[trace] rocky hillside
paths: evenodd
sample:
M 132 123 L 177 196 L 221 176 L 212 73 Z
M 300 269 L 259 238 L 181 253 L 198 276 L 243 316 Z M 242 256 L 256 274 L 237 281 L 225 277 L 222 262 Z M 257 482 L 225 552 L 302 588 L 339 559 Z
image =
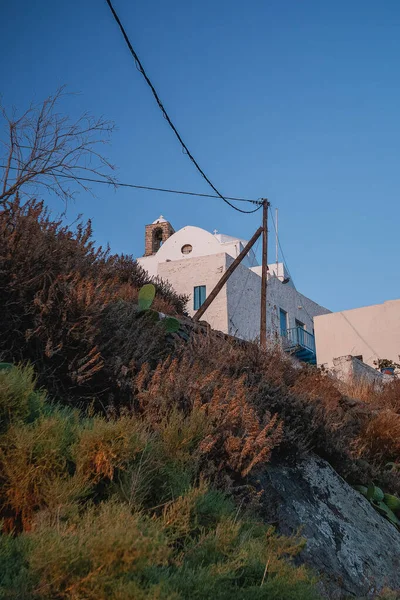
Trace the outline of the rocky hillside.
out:
M 155 280 L 156 294 L 152 310 L 138 310 L 138 293 L 150 280 L 130 257 L 113 256 L 93 245 L 90 224 L 72 230 L 52 221 L 39 203 L 24 208 L 14 204 L 12 217 L 0 214 L 0 349 L 2 361 L 18 365 L 0 371 L 0 516 L 2 520 L 0 598 L 121 599 L 130 598 L 294 598 L 397 597 L 395 590 L 400 587 L 397 558 L 400 540 L 396 509 L 387 498 L 400 495 L 400 387 L 397 381 L 381 390 L 364 389 L 362 400 L 355 390 L 340 389 L 330 377 L 314 368 L 299 368 L 275 346 L 262 350 L 255 344 L 240 344 L 210 331 L 196 330 L 184 316 L 185 301 L 162 282 Z M 179 318 L 186 326 L 168 330 L 158 318 L 157 311 Z M 350 486 L 363 485 L 368 499 Z

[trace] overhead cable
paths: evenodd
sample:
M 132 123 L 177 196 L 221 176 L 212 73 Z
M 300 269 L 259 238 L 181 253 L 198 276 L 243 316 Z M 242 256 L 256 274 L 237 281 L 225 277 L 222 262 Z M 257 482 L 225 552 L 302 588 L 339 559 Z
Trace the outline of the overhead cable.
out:
M 109 185 L 113 185 L 116 187 L 125 187 L 144 190 L 178 194 L 198 197 L 213 198 L 220 198 L 216 195 L 179 190 L 140 185 L 116 181 L 103 180 L 94 178 L 83 177 L 57 172 L 58 177 L 68 178 L 72 180 L 85 181 L 89 182 Z M 257 210 L 262 207 L 262 202 L 259 200 L 235 197 L 225 197 L 229 200 L 232 200 L 236 202 L 240 202 L 251 203 L 258 206 Z M 9 169 L 14 170 L 18 170 L 18 168 L 9 166 Z M 6 168 L 6 165 L 0 165 L 0 168 Z M 39 173 L 39 175 L 47 176 L 45 175 Z
M 256 212 L 261 207 L 258 207 L 252 210 L 244 210 L 237 207 L 233 204 L 225 197 L 220 193 L 201 168 L 184 142 L 182 138 L 169 116 L 143 66 L 131 43 L 127 34 L 112 4 L 111 0 L 106 0 L 114 18 L 120 29 L 127 45 L 134 59 L 136 65 L 139 71 L 143 76 L 146 82 L 150 88 L 155 99 L 164 117 L 180 143 L 183 149 L 198 171 L 201 175 L 214 191 L 217 195 L 217 196 L 234 209 L 242 213 L 249 214 Z
M 272 210 L 270 205 L 269 210 L 270 210 L 270 214 L 274 229 L 276 237 L 278 241 L 279 248 L 282 256 L 283 262 L 290 277 L 294 285 L 294 281 L 292 277 L 286 260 L 284 254 L 278 234 Z
M 276 235 L 278 242 L 279 248 L 282 256 L 283 262 L 284 265 L 293 284 L 298 297 L 300 300 L 300 296 L 303 296 L 297 289 L 290 271 L 286 260 L 284 254 L 280 241 L 273 215 L 271 207 L 270 206 L 270 211 L 271 217 Z M 302 302 L 302 307 L 312 323 L 314 322 L 314 317 L 310 315 L 310 314 L 307 310 L 306 306 L 304 306 L 304 302 Z

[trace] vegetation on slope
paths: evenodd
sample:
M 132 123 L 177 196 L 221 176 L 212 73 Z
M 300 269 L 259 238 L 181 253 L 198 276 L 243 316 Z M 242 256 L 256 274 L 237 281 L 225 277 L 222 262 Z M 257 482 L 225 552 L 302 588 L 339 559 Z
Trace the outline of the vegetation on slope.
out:
M 194 329 L 188 342 L 167 337 L 164 330 L 137 309 L 138 292 L 150 280 L 130 257 L 113 256 L 93 246 L 90 224 L 73 230 L 52 221 L 40 203 L 32 202 L 22 207 L 15 201 L 10 212 L 0 214 L 0 358 L 11 363 L 32 364 L 40 386 L 45 386 L 56 403 L 50 403 L 33 386 L 31 366 L 0 374 L 0 514 L 5 534 L 1 537 L 2 593 L 4 598 L 148 598 L 259 598 L 312 598 L 312 587 L 305 570 L 295 568 L 284 558 L 298 551 L 300 541 L 278 538 L 251 516 L 251 505 L 260 511 L 257 475 L 273 457 L 284 455 L 290 458 L 312 451 L 327 459 L 349 483 L 366 485 L 372 480 L 388 494 L 400 494 L 400 385 L 397 380 L 380 391 L 369 387 L 360 400 L 354 390 L 339 388 L 330 377 L 314 368 L 300 368 L 275 345 L 265 350 L 254 344 L 242 344 L 209 331 L 206 335 Z M 185 300 L 158 280 L 154 309 L 179 317 L 184 314 Z M 140 538 L 142 545 L 137 548 L 132 541 Z
M 111 255 L 109 251 L 94 246 L 90 221 L 86 225 L 78 224 L 74 230 L 57 221 L 52 221 L 42 203 L 33 201 L 22 205 L 19 200 L 14 200 L 9 210 L 0 213 L 0 304 L 2 308 L 0 316 L 0 352 L 5 360 L 16 361 L 28 359 L 34 363 L 40 379 L 52 395 L 61 394 L 65 400 L 94 400 L 108 406 L 119 394 L 118 378 L 127 356 L 133 368 L 148 360 L 156 361 L 168 352 L 162 334 L 154 328 L 136 325 L 136 303 L 140 288 L 151 280 L 147 274 L 130 256 Z M 184 313 L 185 298 L 176 294 L 168 284 L 156 279 L 157 296 L 154 305 L 155 309 L 172 315 Z
M 35 390 L 33 368 L 13 368 L 0 371 L 0 472 L 1 486 L 0 499 L 4 530 L 0 538 L 0 598 L 24 600 L 91 599 L 95 600 L 164 599 L 253 599 L 308 600 L 317 597 L 313 583 L 305 569 L 291 565 L 290 558 L 298 553 L 303 543 L 298 537 L 288 538 L 276 535 L 271 528 L 257 521 L 248 509 L 236 507 L 231 497 L 203 478 L 203 466 L 208 463 L 210 472 L 220 470 L 220 460 L 211 454 L 212 443 L 224 429 L 220 415 L 203 410 L 201 403 L 185 413 L 164 407 L 156 420 L 152 401 L 139 415 L 127 411 L 119 417 L 86 416 L 77 410 L 50 403 L 43 392 Z M 243 447 L 240 461 L 237 444 L 229 453 L 231 473 L 251 470 L 252 452 Z M 279 429 L 272 426 L 257 435 L 269 443 L 260 442 L 264 459 L 279 436 Z M 231 413 L 226 422 L 235 429 L 235 418 Z M 246 425 L 242 416 L 242 427 L 255 425 L 250 418 Z

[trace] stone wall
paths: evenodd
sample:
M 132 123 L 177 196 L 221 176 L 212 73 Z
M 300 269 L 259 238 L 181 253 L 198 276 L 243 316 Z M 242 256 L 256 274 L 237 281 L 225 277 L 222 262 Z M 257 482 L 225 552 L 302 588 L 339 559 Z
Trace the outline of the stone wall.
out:
M 333 366 L 329 368 L 329 365 L 321 365 L 336 377 L 343 382 L 354 381 L 364 381 L 364 382 L 381 384 L 393 381 L 393 376 L 380 373 L 380 372 L 355 357 L 350 355 L 338 357 L 333 359 Z
M 166 221 L 159 221 L 159 222 L 147 225 L 146 224 L 145 231 L 145 256 L 150 256 L 155 254 L 162 245 L 156 242 L 155 236 L 159 233 L 162 244 L 166 242 L 168 238 L 174 234 L 174 230 L 170 223 Z

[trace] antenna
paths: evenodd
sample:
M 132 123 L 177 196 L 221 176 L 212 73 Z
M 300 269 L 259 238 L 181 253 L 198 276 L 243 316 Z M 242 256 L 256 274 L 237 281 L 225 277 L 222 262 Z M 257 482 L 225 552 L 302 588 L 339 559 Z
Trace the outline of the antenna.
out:
M 276 208 L 275 211 L 275 222 L 276 242 L 276 275 L 278 279 L 279 277 L 279 249 L 278 230 L 278 208 Z

